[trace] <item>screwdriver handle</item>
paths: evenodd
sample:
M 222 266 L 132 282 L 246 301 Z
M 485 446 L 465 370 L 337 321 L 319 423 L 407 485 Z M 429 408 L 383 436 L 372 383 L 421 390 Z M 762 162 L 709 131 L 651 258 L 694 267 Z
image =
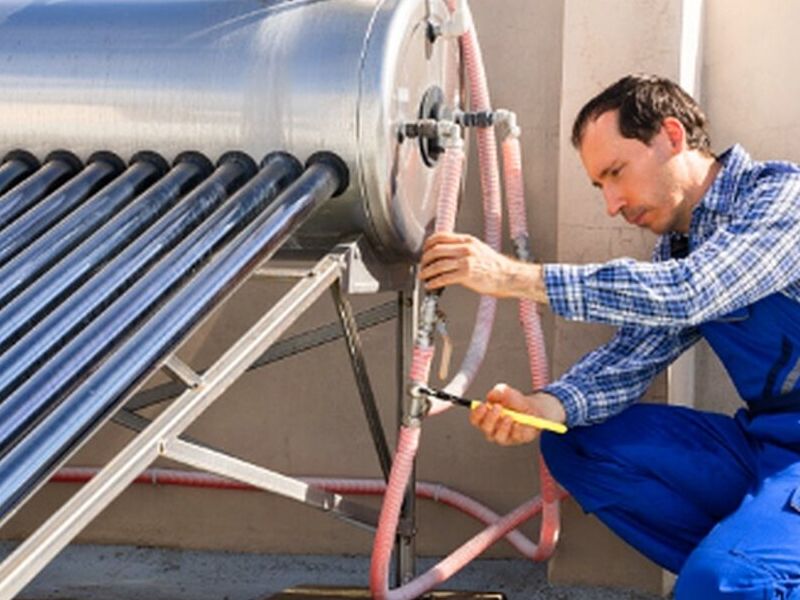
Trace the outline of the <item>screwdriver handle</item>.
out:
M 501 408 L 501 414 L 509 417 L 518 423 L 540 429 L 552 431 L 556 433 L 563 434 L 567 432 L 567 427 L 563 424 L 546 419 L 504 408 Z M 484 403 L 475 399 L 470 405 L 473 410 Z

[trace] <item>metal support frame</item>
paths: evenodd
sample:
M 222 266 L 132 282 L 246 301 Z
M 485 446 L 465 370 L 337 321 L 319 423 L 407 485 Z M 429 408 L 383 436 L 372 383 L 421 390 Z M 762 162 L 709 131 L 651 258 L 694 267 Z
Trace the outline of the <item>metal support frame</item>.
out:
M 259 368 L 336 341 L 345 336 L 339 320 L 308 330 L 281 340 L 270 347 L 247 371 L 253 371 Z M 173 381 L 137 392 L 124 406 L 130 411 L 137 411 L 173 399 L 183 392 L 184 386 Z M 397 304 L 394 299 L 382 304 L 371 307 L 354 315 L 359 332 L 397 318 Z M 115 415 L 114 420 L 122 425 L 120 421 Z M 256 272 L 257 277 L 261 272 Z
M 397 365 L 398 429 L 405 422 L 409 411 L 407 387 L 408 376 L 413 348 L 413 342 L 418 326 L 419 288 L 416 277 L 411 277 L 414 283 L 412 288 L 398 293 L 397 354 Z M 416 468 L 413 468 L 409 481 L 401 511 L 395 548 L 395 586 L 398 587 L 412 580 L 416 573 L 416 540 L 415 536 L 416 518 Z
M 384 478 L 388 482 L 391 469 L 391 457 L 389 448 L 380 419 L 371 385 L 370 384 L 359 336 L 351 305 L 344 295 L 338 281 L 333 284 L 331 289 L 346 341 L 351 363 L 368 425 L 371 433 Z
M 314 506 L 351 523 L 373 529 L 377 523 L 377 511 L 295 479 L 246 462 L 183 436 L 183 432 L 275 343 L 280 337 L 328 288 L 333 291 L 362 401 L 384 472 L 388 472 L 389 452 L 368 379 L 357 329 L 350 306 L 342 293 L 341 282 L 346 277 L 355 243 L 340 246 L 317 262 L 278 302 L 207 370 L 198 374 L 174 355 L 161 365 L 171 376 L 186 386 L 185 391 L 151 422 L 130 411 L 120 411 L 120 421 L 142 431 L 87 483 L 53 514 L 0 564 L 0 600 L 11 599 L 152 463 L 161 456 Z M 413 319 L 413 299 L 402 293 L 398 334 L 410 340 L 410 323 Z M 408 356 L 407 343 L 401 339 L 398 348 L 398 374 L 404 382 Z M 413 519 L 406 512 L 399 534 L 400 539 L 413 541 Z M 405 573 L 409 562 L 413 564 L 413 544 L 400 544 L 401 562 Z M 264 276 L 271 273 L 262 269 L 257 275 Z

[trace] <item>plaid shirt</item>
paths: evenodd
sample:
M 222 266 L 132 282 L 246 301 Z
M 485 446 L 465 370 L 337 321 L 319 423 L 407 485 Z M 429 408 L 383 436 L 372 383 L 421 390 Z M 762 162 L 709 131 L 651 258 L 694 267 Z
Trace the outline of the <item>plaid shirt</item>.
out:
M 545 265 L 543 274 L 552 311 L 568 319 L 613 324 L 621 327 L 611 341 L 583 357 L 564 376 L 544 389 L 559 398 L 565 407 L 568 425 L 575 426 L 604 421 L 641 397 L 655 376 L 701 337 L 697 325 L 721 317 L 778 291 L 800 303 L 800 167 L 787 162 L 754 162 L 738 144 L 718 158 L 723 166 L 709 190 L 693 210 L 688 237 L 670 233 L 659 238 L 651 263 L 624 258 L 601 264 L 575 265 Z M 682 242 L 690 254 L 675 253 L 676 243 Z

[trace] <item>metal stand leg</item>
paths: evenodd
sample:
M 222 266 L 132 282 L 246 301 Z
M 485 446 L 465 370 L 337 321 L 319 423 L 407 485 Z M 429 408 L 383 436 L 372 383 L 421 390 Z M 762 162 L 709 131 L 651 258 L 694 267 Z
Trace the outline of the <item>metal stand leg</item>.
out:
M 340 283 L 336 281 L 331 289 L 344 334 L 355 378 L 364 410 L 383 474 L 384 479 L 388 482 L 391 465 L 391 455 L 377 408 L 373 391 L 369 379 L 357 326 L 350 303 L 343 294 Z
M 403 424 L 408 406 L 407 378 L 410 365 L 414 338 L 417 329 L 418 301 L 418 286 L 415 284 L 413 289 L 398 293 L 397 359 L 398 407 L 398 423 Z M 395 551 L 395 585 L 399 586 L 413 579 L 416 573 L 416 542 L 415 538 L 416 520 L 416 497 L 414 492 L 416 483 L 415 469 L 410 479 L 400 517 L 401 528 L 411 533 L 406 534 L 398 533 Z

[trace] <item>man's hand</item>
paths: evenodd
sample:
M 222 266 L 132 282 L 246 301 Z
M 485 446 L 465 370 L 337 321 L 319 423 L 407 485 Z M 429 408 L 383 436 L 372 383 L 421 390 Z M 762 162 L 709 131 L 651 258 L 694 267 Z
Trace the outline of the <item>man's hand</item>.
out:
M 499 297 L 509 297 L 532 298 L 536 301 L 546 303 L 547 298 L 541 273 L 541 266 L 518 261 L 497 252 L 480 240 L 470 235 L 450 233 L 435 233 L 426 240 L 421 261 L 420 277 L 425 283 L 427 289 L 431 290 L 454 284 L 460 284 L 478 293 Z
M 540 429 L 520 424 L 501 414 L 501 407 L 536 416 L 560 423 L 566 423 L 566 414 L 559 400 L 554 396 L 541 392 L 526 396 L 517 390 L 501 383 L 496 385 L 487 395 L 486 403 L 471 411 L 470 418 L 472 425 L 481 430 L 489 441 L 505 446 L 517 445 L 531 442 L 538 438 Z

